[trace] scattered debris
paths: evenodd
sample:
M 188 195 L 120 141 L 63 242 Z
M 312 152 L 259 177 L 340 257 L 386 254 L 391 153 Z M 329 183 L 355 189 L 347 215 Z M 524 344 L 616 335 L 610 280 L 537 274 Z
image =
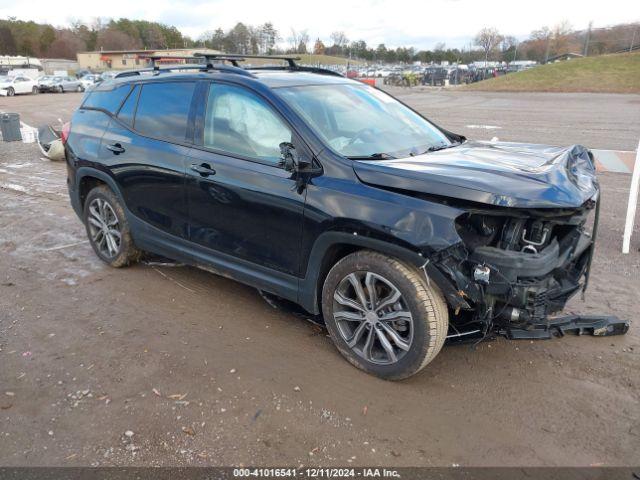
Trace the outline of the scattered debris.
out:
M 162 396 L 160 392 L 155 388 L 153 388 L 152 391 L 156 396 L 160 397 Z
M 298 386 L 295 386 L 293 390 L 297 392 L 300 392 L 301 390 L 302 389 Z
M 180 401 L 184 399 L 187 395 L 187 393 L 183 393 L 185 394 L 173 394 L 168 396 L 167 398 L 174 400 L 178 400 Z
M 233 368 L 228 372 L 231 374 L 235 374 L 237 370 L 234 368 Z
M 133 437 L 134 436 L 134 432 L 130 430 L 128 430 L 124 432 L 124 435 L 129 438 Z
M 368 406 L 365 405 L 363 408 L 363 415 L 366 416 L 368 411 Z
M 195 431 L 190 427 L 184 427 L 183 425 L 182 430 L 183 432 L 188 435 L 193 436 L 195 435 Z

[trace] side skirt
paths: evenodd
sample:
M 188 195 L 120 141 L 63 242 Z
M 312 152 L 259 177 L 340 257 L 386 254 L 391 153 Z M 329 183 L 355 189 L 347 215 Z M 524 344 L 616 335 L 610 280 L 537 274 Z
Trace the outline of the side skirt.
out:
M 273 294 L 296 303 L 298 295 L 299 279 L 294 276 L 245 261 L 226 254 L 209 249 L 191 241 L 173 236 L 144 222 L 128 212 L 128 218 L 135 244 L 141 249 L 235 280 L 239 282 Z

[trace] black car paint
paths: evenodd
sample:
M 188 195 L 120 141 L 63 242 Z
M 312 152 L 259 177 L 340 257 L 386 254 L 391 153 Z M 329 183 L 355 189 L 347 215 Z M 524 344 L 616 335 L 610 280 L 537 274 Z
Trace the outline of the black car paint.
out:
M 359 179 L 368 184 L 390 187 L 500 206 L 519 208 L 578 208 L 597 193 L 597 183 L 594 164 L 588 150 L 581 146 L 563 147 L 500 142 L 476 142 L 468 141 L 461 145 L 409 158 L 355 163 L 354 167 Z
M 107 183 L 122 199 L 135 242 L 140 248 L 205 268 L 294 301 L 313 313 L 319 313 L 319 290 L 331 256 L 342 249 L 370 248 L 397 257 L 425 271 L 428 277 L 443 291 L 452 309 L 472 309 L 471 296 L 460 289 L 460 277 L 437 257 L 462 245 L 455 220 L 468 213 L 463 203 L 556 208 L 579 205 L 582 200 L 598 190 L 596 182 L 570 199 L 565 191 L 551 189 L 548 183 L 563 176 L 558 165 L 538 178 L 519 162 L 499 173 L 488 167 L 487 152 L 500 147 L 466 143 L 457 147 L 411 159 L 358 162 L 343 158 L 324 146 L 308 125 L 272 91 L 301 77 L 308 82 L 351 82 L 344 79 L 299 73 L 289 72 L 258 79 L 240 75 L 211 73 L 169 74 L 146 79 L 125 79 L 128 84 L 186 79 L 199 81 L 189 118 L 192 136 L 179 145 L 141 135 L 105 111 L 79 110 L 73 115 L 71 132 L 66 145 L 71 203 L 80 216 L 86 182 L 95 179 Z M 202 146 L 201 125 L 208 81 L 227 82 L 247 88 L 267 100 L 295 132 L 294 148 L 313 159 L 315 167 L 308 172 L 293 172 L 208 150 Z M 466 169 L 483 178 L 481 189 L 473 178 L 455 178 L 461 155 Z M 190 167 L 204 165 L 216 171 L 215 175 L 205 176 Z M 125 151 L 119 154 L 106 148 L 111 145 L 120 145 Z M 104 83 L 96 89 L 108 89 L 119 80 Z M 576 147 L 575 151 L 583 161 L 586 150 Z M 414 192 L 432 193 L 434 198 L 416 196 Z M 480 149 L 484 158 L 474 157 L 474 149 Z M 444 131 L 453 141 L 464 139 Z M 441 169 L 435 175 L 430 160 Z M 156 152 L 151 161 L 146 149 Z M 499 157 L 504 159 L 506 154 L 500 149 Z M 523 185 L 537 188 L 522 189 Z

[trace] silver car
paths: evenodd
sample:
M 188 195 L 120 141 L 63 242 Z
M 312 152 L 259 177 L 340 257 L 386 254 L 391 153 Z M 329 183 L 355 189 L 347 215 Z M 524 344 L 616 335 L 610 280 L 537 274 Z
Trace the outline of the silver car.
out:
M 83 92 L 85 88 L 79 79 L 66 76 L 55 76 L 45 82 L 41 82 L 40 87 L 41 91 L 47 91 L 60 93 L 71 92 Z

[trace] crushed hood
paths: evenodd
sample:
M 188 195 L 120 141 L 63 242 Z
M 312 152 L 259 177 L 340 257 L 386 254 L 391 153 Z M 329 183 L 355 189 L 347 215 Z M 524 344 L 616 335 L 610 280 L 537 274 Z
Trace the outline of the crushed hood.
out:
M 578 207 L 597 193 L 598 189 L 594 164 L 587 149 L 579 145 L 567 147 L 501 142 L 476 142 L 468 141 L 459 146 L 403 159 L 371 161 L 354 161 L 354 171 L 361 181 L 371 185 L 429 194 L 500 206 L 524 208 L 567 208 Z

